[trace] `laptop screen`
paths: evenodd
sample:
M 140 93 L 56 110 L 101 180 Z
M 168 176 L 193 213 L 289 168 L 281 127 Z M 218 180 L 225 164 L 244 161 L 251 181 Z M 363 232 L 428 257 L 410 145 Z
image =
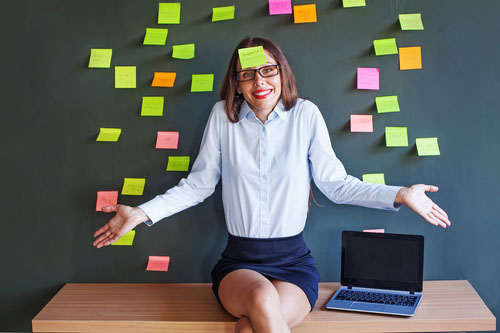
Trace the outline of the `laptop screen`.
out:
M 412 235 L 342 231 L 342 253 L 341 284 L 349 286 L 397 290 L 403 290 L 421 292 L 423 276 L 423 256 L 424 240 L 423 236 Z

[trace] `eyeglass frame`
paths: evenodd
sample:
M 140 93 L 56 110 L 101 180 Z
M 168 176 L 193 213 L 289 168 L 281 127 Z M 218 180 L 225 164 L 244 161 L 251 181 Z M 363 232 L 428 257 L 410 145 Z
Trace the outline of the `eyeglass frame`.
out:
M 278 64 L 271 64 L 273 65 L 269 65 L 263 66 L 257 69 L 248 69 L 239 71 L 235 73 L 235 77 L 238 82 L 245 82 L 250 81 L 255 79 L 257 72 L 262 78 L 266 78 L 275 76 L 279 74 L 279 70 L 281 69 L 281 66 Z M 276 67 L 278 70 L 278 72 L 276 74 L 268 76 L 264 76 L 261 72 L 261 70 L 265 68 L 269 68 L 270 67 Z M 254 72 L 254 74 L 253 78 L 246 80 L 239 80 L 238 75 L 238 74 L 242 72 Z

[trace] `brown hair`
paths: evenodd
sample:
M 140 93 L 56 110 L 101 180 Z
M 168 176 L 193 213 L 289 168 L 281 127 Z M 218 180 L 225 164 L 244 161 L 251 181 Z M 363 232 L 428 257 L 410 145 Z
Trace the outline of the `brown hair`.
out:
M 271 54 L 280 66 L 281 76 L 281 98 L 287 111 L 291 109 L 296 103 L 298 96 L 298 90 L 293 72 L 283 52 L 277 44 L 268 39 L 260 37 L 247 37 L 240 42 L 234 51 L 229 64 L 220 92 L 220 98 L 225 100 L 225 107 L 228 118 L 233 123 L 237 123 L 241 105 L 244 100 L 243 95 L 237 94 L 236 87 L 236 69 L 238 58 L 238 49 L 256 46 L 261 46 Z

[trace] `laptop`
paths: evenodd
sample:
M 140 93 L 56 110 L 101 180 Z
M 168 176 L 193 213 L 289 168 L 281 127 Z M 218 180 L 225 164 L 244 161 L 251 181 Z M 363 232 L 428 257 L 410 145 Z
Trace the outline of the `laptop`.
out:
M 333 296 L 325 307 L 330 309 L 367 312 L 405 316 L 413 316 L 422 298 L 424 237 L 419 235 L 342 231 L 341 281 L 341 287 Z

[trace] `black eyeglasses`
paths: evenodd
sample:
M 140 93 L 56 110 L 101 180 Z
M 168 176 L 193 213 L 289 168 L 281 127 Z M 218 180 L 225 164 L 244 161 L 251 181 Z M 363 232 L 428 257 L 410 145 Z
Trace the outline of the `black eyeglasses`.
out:
M 275 76 L 279 74 L 280 65 L 268 65 L 257 69 L 249 70 L 243 70 L 236 73 L 236 80 L 240 82 L 254 80 L 257 71 L 262 78 L 270 77 Z

